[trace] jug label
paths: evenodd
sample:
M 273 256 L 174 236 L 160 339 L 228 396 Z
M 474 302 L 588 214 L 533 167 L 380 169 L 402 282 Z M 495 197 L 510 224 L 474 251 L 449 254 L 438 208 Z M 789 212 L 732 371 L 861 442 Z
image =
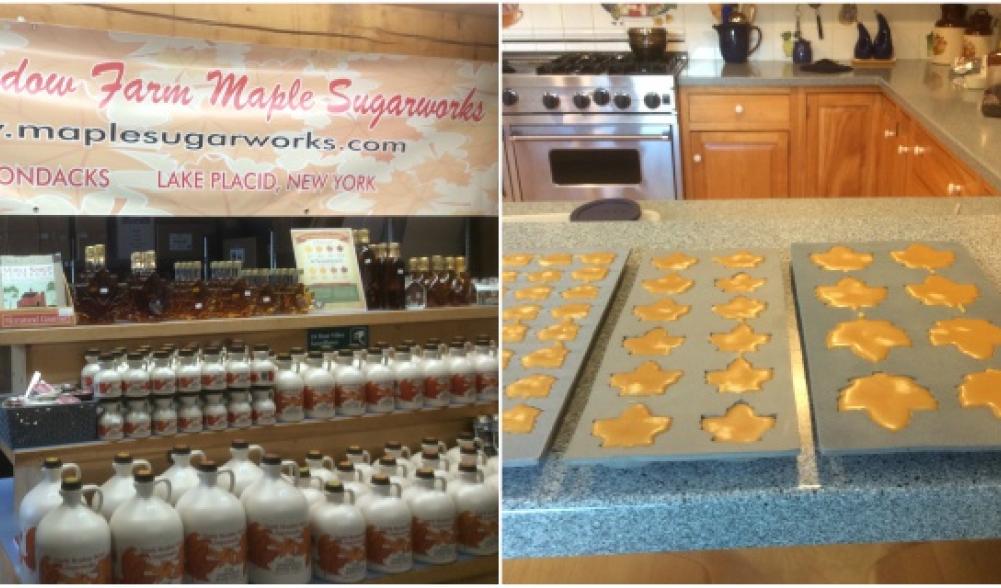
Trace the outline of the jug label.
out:
M 391 569 L 404 567 L 408 567 L 412 559 L 411 524 L 402 524 L 390 526 L 382 526 L 368 525 L 366 536 L 366 549 L 369 562 Z
M 425 557 L 434 561 L 450 561 L 456 558 L 456 522 L 454 518 L 432 519 L 421 518 L 414 516 L 413 521 L 413 554 Z
M 116 563 L 116 582 L 130 584 L 179 583 L 183 580 L 182 549 L 182 543 L 177 543 L 143 548 L 131 546 L 126 549 L 119 555 L 119 559 Z
M 244 372 L 227 372 L 226 379 L 227 386 L 231 388 L 249 388 L 251 379 L 249 372 Z
M 251 412 L 241 410 L 239 411 L 233 411 L 229 412 L 228 417 L 229 426 L 236 428 L 243 428 L 251 426 Z
M 335 389 L 336 391 L 336 405 L 339 410 L 353 411 L 364 410 L 366 402 L 366 396 L 364 386 L 360 384 L 353 384 L 349 385 L 337 385 Z
M 334 408 L 334 391 L 330 388 L 314 388 L 306 386 L 303 391 L 304 401 L 304 406 L 307 411 L 315 411 L 319 412 L 332 411 Z
M 177 383 L 178 390 L 182 392 L 201 391 L 200 376 L 188 375 L 190 376 L 178 376 Z
M 121 422 L 110 423 L 103 422 L 98 425 L 98 435 L 101 440 L 110 440 L 121 439 L 124 434 L 123 427 Z
M 433 376 L 425 379 L 425 398 L 429 401 L 436 403 L 436 404 L 447 403 L 450 385 L 448 376 Z
M 180 431 L 188 433 L 189 432 L 200 432 L 202 429 L 202 422 L 203 420 L 201 416 L 191 416 L 185 417 L 183 416 L 178 418 L 178 426 Z
M 366 401 L 368 406 L 387 411 L 391 411 L 395 406 L 395 393 L 393 383 L 381 383 L 369 382 L 366 386 Z
M 44 554 L 39 563 L 39 581 L 44 584 L 100 584 L 111 583 L 111 555 L 105 551 L 91 554 L 85 554 L 68 557 L 58 557 Z
M 499 379 L 497 374 L 477 374 L 476 379 L 476 386 L 477 394 L 482 397 L 495 397 L 498 392 Z
M 125 422 L 124 432 L 126 436 L 133 437 L 147 437 L 151 434 L 150 425 L 150 421 L 145 419 L 141 420 L 132 420 L 130 419 Z
M 210 390 L 224 390 L 226 387 L 226 377 L 224 373 L 221 372 L 216 374 L 206 373 L 201 374 L 201 385 L 203 389 Z
M 21 561 L 26 567 L 32 571 L 36 571 L 35 538 L 37 527 L 30 527 L 24 534 L 23 538 L 19 537 L 19 543 L 21 554 Z
M 321 534 L 313 540 L 313 555 L 315 566 L 320 572 L 320 576 L 325 580 L 339 582 L 353 582 L 365 577 L 366 568 L 365 534 L 361 533 L 356 535 L 341 537 L 335 537 L 328 534 Z
M 124 390 L 125 394 L 131 396 L 143 396 L 147 394 L 149 390 L 149 384 L 148 380 L 131 380 L 124 383 Z
M 261 425 L 271 425 L 275 423 L 275 411 L 270 409 L 262 409 L 255 407 L 253 410 L 252 417 L 254 424 Z
M 251 372 L 251 383 L 254 385 L 258 385 L 262 386 L 266 385 L 270 385 L 274 383 L 274 372 L 266 369 L 264 370 L 259 370 Z
M 242 529 L 238 531 L 227 531 L 196 533 L 189 533 L 185 539 L 185 582 L 242 584 L 246 582 L 247 536 Z
M 153 420 L 154 433 L 158 435 L 171 435 L 176 434 L 178 425 L 177 419 L 168 417 L 158 418 Z
M 97 382 L 97 396 L 102 397 L 116 397 L 121 396 L 122 389 L 121 380 L 112 380 L 110 381 L 101 381 Z
M 92 388 L 94 380 L 93 376 L 84 376 L 81 383 L 81 387 L 85 389 Z
M 423 403 L 424 391 L 424 381 L 417 379 L 406 378 L 399 380 L 398 384 L 399 392 L 399 398 L 401 402 L 415 405 L 419 405 Z
M 306 521 L 266 524 L 258 522 L 250 522 L 248 526 L 249 547 L 248 560 L 254 566 L 273 573 L 294 575 L 309 566 L 309 529 Z
M 453 399 L 461 399 L 470 400 L 473 396 L 475 392 L 475 386 L 472 378 L 467 374 L 455 374 L 450 377 L 450 392 Z
M 276 411 L 279 416 L 283 418 L 291 414 L 300 415 L 303 407 L 303 395 L 301 391 L 297 390 L 281 390 L 279 389 L 275 391 L 275 397 Z
M 464 511 L 458 515 L 458 540 L 460 545 L 471 550 L 491 553 L 496 551 L 498 543 L 498 517 L 496 512 L 488 513 L 468 511 Z
M 205 428 L 212 430 L 221 430 L 227 428 L 227 413 L 208 414 L 207 412 L 204 416 L 204 420 Z
M 150 385 L 151 390 L 155 393 L 164 394 L 171 394 L 175 392 L 175 380 L 170 378 L 157 378 L 151 380 Z

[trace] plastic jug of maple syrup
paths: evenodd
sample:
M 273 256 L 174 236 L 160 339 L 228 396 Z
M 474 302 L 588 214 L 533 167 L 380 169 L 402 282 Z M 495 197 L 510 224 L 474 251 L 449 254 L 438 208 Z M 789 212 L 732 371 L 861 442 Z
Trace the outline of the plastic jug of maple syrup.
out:
M 413 556 L 416 561 L 434 564 L 444 564 L 454 562 L 457 558 L 456 530 L 457 512 L 453 502 L 446 492 L 447 484 L 445 480 L 436 476 L 434 470 L 428 467 L 422 467 L 416 472 L 414 484 L 405 492 L 404 496 L 412 512 L 412 538 Z
M 36 553 L 36 539 L 37 525 L 46 514 L 63 503 L 63 499 L 60 493 L 62 476 L 67 473 L 79 479 L 81 472 L 79 466 L 74 463 L 63 464 L 58 457 L 48 457 L 43 460 L 41 471 L 41 480 L 30 490 L 22 498 L 18 511 L 19 530 L 16 543 L 18 544 L 20 561 L 28 574 L 30 583 L 38 583 L 38 571 Z
M 320 478 L 313 476 L 309 466 L 299 468 L 299 477 L 295 485 L 307 500 L 308 508 L 311 509 L 324 498 L 322 488 L 324 487 L 324 483 Z
M 460 552 L 475 555 L 488 555 L 498 553 L 498 496 L 496 490 L 485 485 L 483 472 L 474 465 L 464 464 L 459 467 L 459 478 L 449 486 L 448 492 L 454 503 L 458 512 L 458 546 Z
M 251 444 L 241 438 L 231 441 L 231 459 L 220 467 L 218 471 L 232 471 L 234 476 L 233 487 L 233 493 L 239 497 L 246 488 L 263 476 L 263 470 L 252 460 L 252 454 L 257 453 L 259 461 L 265 452 L 261 445 Z
M 475 373 L 476 398 L 479 402 L 497 400 L 498 396 L 499 376 L 499 364 L 497 356 L 494 354 L 490 339 L 486 337 L 477 337 L 476 342 L 476 350 L 472 359 Z
M 150 462 L 144 459 L 134 459 L 128 452 L 119 452 L 114 457 L 112 462 L 113 476 L 100 486 L 103 500 L 100 512 L 109 521 L 117 508 L 122 504 L 134 496 L 136 491 L 132 472 L 139 467 L 143 469 L 151 469 Z
M 334 406 L 334 394 L 335 379 L 333 375 L 322 367 L 322 353 L 314 351 L 308 354 L 306 362 L 306 371 L 303 376 L 304 386 L 303 394 L 305 417 L 313 419 L 327 419 L 333 417 L 335 413 Z
M 334 461 L 332 457 L 323 455 L 321 451 L 314 449 L 308 451 L 305 457 L 305 462 L 309 469 L 312 476 L 320 479 L 323 485 L 335 477 L 334 469 Z
M 343 460 L 337 463 L 335 473 L 336 477 L 346 489 L 351 491 L 355 505 L 359 507 L 362 499 L 371 494 L 371 490 L 367 484 L 362 480 L 361 472 L 357 470 L 352 462 L 348 460 Z
M 337 414 L 348 416 L 360 416 L 366 412 L 366 379 L 361 367 L 363 360 L 361 350 L 341 349 L 337 355 L 334 376 L 336 381 L 335 390 L 335 395 L 337 410 Z
M 193 450 L 186 445 L 175 445 L 168 453 L 168 457 L 172 464 L 161 477 L 170 481 L 172 491 L 169 496 L 162 487 L 157 487 L 156 491 L 160 498 L 176 506 L 185 493 L 195 487 L 199 481 L 198 471 L 191 463 L 192 457 L 199 456 L 204 460 L 206 455 L 200 450 Z
M 436 407 L 448 406 L 450 402 L 450 375 L 447 363 L 440 358 L 440 346 L 436 343 L 430 342 L 425 344 L 422 365 L 422 370 L 424 381 L 424 390 L 425 406 Z
M 324 486 L 324 500 L 311 509 L 310 520 L 313 576 L 329 582 L 346 583 L 357 583 L 365 578 L 367 570 L 366 547 L 366 522 L 361 512 L 354 503 L 354 493 L 348 489 L 337 479 L 332 479 Z
M 266 454 L 262 460 L 263 477 L 245 492 L 241 499 L 245 507 L 248 527 L 248 559 L 250 580 L 254 583 L 275 583 L 298 584 L 308 583 L 311 577 L 311 567 L 309 563 L 309 509 L 306 497 L 282 476 L 283 461 L 277 454 Z
M 86 350 L 84 354 L 85 361 L 85 365 L 81 370 L 81 376 L 80 383 L 82 389 L 93 391 L 93 386 L 94 376 L 102 369 L 98 362 L 100 355 L 100 350 L 92 348 Z
M 482 442 L 478 439 L 472 431 L 464 431 L 457 436 L 456 445 L 449 449 L 447 455 L 449 463 L 456 464 L 460 463 L 460 451 L 464 448 L 472 448 L 478 450 L 482 449 Z
M 231 471 L 219 472 L 216 462 L 205 460 L 198 464 L 198 484 L 178 500 L 176 509 L 182 520 L 184 531 L 184 583 L 207 583 L 244 584 L 248 583 L 247 564 L 247 524 L 245 512 L 240 500 L 232 494 L 232 482 L 225 487 L 218 487 L 218 477 L 225 476 L 233 480 Z
M 156 480 L 149 467 L 137 471 L 134 475 L 134 495 L 116 509 L 110 521 L 114 554 L 113 575 L 116 583 L 137 584 L 162 583 L 181 583 L 183 579 L 183 557 L 184 539 L 183 524 L 180 516 L 170 504 L 157 496 L 154 491 L 154 485 L 165 485 L 170 495 L 170 482 L 164 479 Z
M 424 454 L 430 454 L 436 455 L 441 454 L 446 454 L 448 449 L 445 443 L 434 437 L 426 437 L 421 440 L 420 451 L 411 456 L 410 461 L 414 469 L 421 467 L 423 464 Z
M 369 452 L 356 445 L 351 445 L 346 450 L 345 455 L 353 464 L 356 470 L 360 472 L 362 481 L 367 482 L 372 474 L 371 458 Z
M 300 422 L 304 419 L 303 400 L 304 382 L 300 373 L 293 369 L 292 360 L 290 354 L 282 354 L 277 356 L 275 362 L 277 369 L 275 380 L 275 395 L 276 417 L 279 422 Z
M 377 473 L 381 473 L 389 476 L 392 482 L 400 485 L 401 489 L 409 485 L 409 469 L 406 464 L 400 462 L 395 458 L 386 454 L 376 462 L 373 471 L 373 476 Z
M 108 523 L 98 512 L 101 507 L 101 493 L 97 486 L 91 485 L 84 486 L 77 476 L 65 478 L 61 484 L 62 503 L 47 513 L 38 524 L 35 544 L 39 572 L 38 581 L 44 584 L 103 584 L 111 582 L 111 535 Z M 93 491 L 92 506 L 88 505 L 83 496 L 83 491 Z
M 366 381 L 365 385 L 366 403 L 366 410 L 370 413 L 389 413 L 394 411 L 396 407 L 396 379 L 390 364 L 390 357 L 387 349 L 371 348 L 368 352 L 368 361 L 364 370 Z
M 251 386 L 264 387 L 274 385 L 276 373 L 276 369 L 275 365 L 270 358 L 270 350 L 267 344 L 255 344 L 253 347 L 250 376 L 251 378 Z
M 369 569 L 377 572 L 388 573 L 399 573 L 407 571 L 413 567 L 412 536 L 412 514 L 409 507 L 401 498 L 401 488 L 399 484 L 392 483 L 387 475 L 380 473 L 374 473 L 371 482 L 373 498 L 364 504 L 362 511 L 366 521 L 366 552 Z
M 450 344 L 447 366 L 449 377 L 449 386 L 450 402 L 456 404 L 470 404 L 475 403 L 477 398 L 476 385 L 477 374 L 472 361 L 466 356 L 465 343 L 457 341 Z

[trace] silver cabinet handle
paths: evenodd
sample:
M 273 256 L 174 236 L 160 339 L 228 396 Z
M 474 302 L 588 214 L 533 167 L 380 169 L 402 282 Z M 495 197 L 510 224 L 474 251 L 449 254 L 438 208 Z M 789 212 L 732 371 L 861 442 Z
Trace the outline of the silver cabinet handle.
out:
M 893 138 L 897 136 L 897 134 L 895 130 L 889 129 L 885 129 L 884 132 L 884 138 Z
M 515 135 L 513 134 L 508 137 L 515 141 L 534 141 L 547 142 L 560 141 L 564 142 L 571 141 L 589 141 L 593 142 L 604 141 L 636 141 L 651 140 L 672 141 L 671 135 L 601 135 L 591 136 L 547 135 Z
M 910 148 L 908 146 L 904 145 L 898 145 L 897 149 L 897 153 L 900 155 L 905 155 L 909 153 L 910 152 Z
M 962 194 L 963 188 L 961 184 L 948 183 L 947 190 L 948 195 L 953 196 L 958 196 Z
M 739 115 L 739 114 L 743 114 L 745 110 L 743 105 L 738 103 L 735 107 L 735 113 Z
M 916 144 L 913 148 L 913 154 L 917 156 L 923 155 L 927 150 L 927 149 L 928 148 L 917 145 Z
M 702 156 L 699 154 L 694 154 L 693 156 L 693 160 L 695 164 L 701 163 L 702 159 Z

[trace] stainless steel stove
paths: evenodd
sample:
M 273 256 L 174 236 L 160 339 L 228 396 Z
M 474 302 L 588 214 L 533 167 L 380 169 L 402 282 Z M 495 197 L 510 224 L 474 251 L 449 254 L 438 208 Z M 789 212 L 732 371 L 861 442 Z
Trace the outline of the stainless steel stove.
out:
M 578 200 L 619 197 L 638 199 L 675 199 L 681 192 L 679 133 L 676 105 L 676 78 L 687 63 L 686 53 L 669 53 L 660 61 L 638 61 L 629 53 L 519 53 L 505 55 L 503 66 L 503 130 L 505 149 L 505 197 L 525 201 Z

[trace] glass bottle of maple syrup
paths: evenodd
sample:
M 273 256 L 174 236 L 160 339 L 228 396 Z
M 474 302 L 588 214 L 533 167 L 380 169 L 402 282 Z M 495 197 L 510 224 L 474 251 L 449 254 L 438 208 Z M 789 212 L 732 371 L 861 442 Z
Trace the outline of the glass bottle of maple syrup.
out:
M 423 283 L 423 276 L 420 267 L 420 258 L 413 257 L 408 260 L 408 272 L 405 293 L 405 308 L 408 310 L 421 310 L 427 307 L 427 290 Z
M 368 229 L 359 229 L 354 232 L 357 263 L 362 287 L 366 298 L 366 302 L 369 308 L 374 308 L 371 297 L 369 293 L 372 286 L 373 276 L 373 267 L 375 263 L 375 253 L 370 243 L 370 235 Z
M 82 323 L 87 324 L 105 324 L 114 322 L 116 307 L 121 303 L 121 297 L 119 283 L 116 276 L 108 271 L 105 265 L 105 245 L 94 245 L 90 252 L 89 271 L 85 272 L 86 277 L 76 289 L 77 296 L 76 310 Z
M 254 286 L 257 294 L 256 303 L 256 315 L 272 315 L 276 313 L 278 306 L 278 302 L 276 288 L 272 281 L 273 277 L 271 271 L 266 269 L 258 269 L 253 272 L 254 280 Z
M 405 308 L 405 292 L 406 270 L 405 264 L 400 255 L 400 244 L 392 241 L 388 246 L 386 256 L 383 261 L 384 309 L 401 310 Z
M 464 256 L 457 256 L 455 259 L 455 277 L 452 282 L 452 305 L 457 306 L 463 306 L 475 303 L 475 288 L 466 266 L 466 260 Z
M 436 255 L 431 257 L 431 270 L 434 277 L 429 292 L 428 300 L 431 307 L 441 307 L 450 305 L 451 295 L 451 282 L 450 275 L 447 269 L 446 258 Z
M 295 306 L 297 314 L 307 314 L 313 306 L 313 297 L 311 292 L 304 282 L 305 269 L 293 269 L 295 281 Z
M 387 248 L 385 243 L 379 243 L 371 246 L 374 257 L 371 267 L 371 273 L 369 285 L 366 291 L 366 302 L 370 310 L 377 310 L 386 308 L 385 302 L 384 283 L 384 266 L 387 253 Z
M 144 309 L 148 320 L 158 321 L 166 318 L 166 310 L 169 295 L 167 282 L 161 277 L 157 270 L 155 250 L 149 250 L 143 253 L 144 278 L 143 282 L 144 302 Z
M 201 262 L 175 262 L 175 279 L 169 288 L 169 307 L 168 316 L 173 319 L 188 320 L 203 318 L 205 314 L 205 310 L 207 294 L 205 284 L 202 279 L 202 269 Z

